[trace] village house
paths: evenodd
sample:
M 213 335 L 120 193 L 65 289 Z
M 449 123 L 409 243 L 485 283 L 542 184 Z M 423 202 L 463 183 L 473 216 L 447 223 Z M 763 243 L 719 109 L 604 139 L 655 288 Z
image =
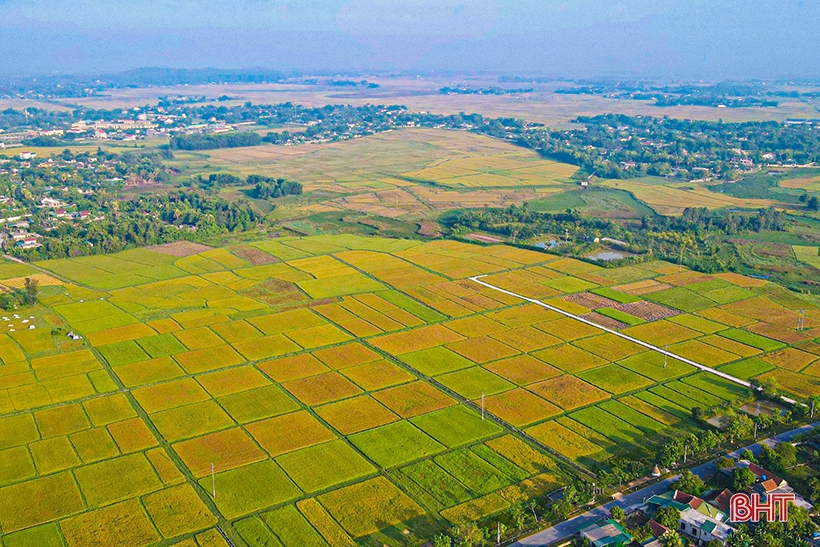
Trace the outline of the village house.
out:
M 732 467 L 721 471 L 725 474 L 731 477 L 736 468 L 747 468 L 753 472 L 756 478 L 756 482 L 751 489 L 753 493 L 757 493 L 764 497 L 771 494 L 792 494 L 795 496 L 794 505 L 812 511 L 813 505 L 797 493 L 796 493 L 786 480 L 763 468 L 756 463 L 745 460 L 740 460 Z
M 733 530 L 731 526 L 727 524 L 727 514 L 718 507 L 696 496 L 677 490 L 654 496 L 647 500 L 647 511 L 653 515 L 662 507 L 671 507 L 680 512 L 680 519 L 678 524 L 677 531 L 692 540 L 693 545 L 702 545 L 714 538 L 724 543 Z
M 579 532 L 579 537 L 588 541 L 592 547 L 625 547 L 631 544 L 633 539 L 623 526 L 613 519 L 609 519 L 596 522 L 583 528 Z

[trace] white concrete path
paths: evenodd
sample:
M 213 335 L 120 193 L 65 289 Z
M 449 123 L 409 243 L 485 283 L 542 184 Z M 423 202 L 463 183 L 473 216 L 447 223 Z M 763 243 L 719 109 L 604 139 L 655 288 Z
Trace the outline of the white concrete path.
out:
M 474 282 L 491 289 L 532 303 L 553 311 L 599 329 L 649 349 L 685 363 L 704 371 L 748 388 L 754 389 L 751 383 L 689 359 L 683 357 L 651 344 L 598 324 L 594 322 L 538 300 L 524 296 L 496 286 L 481 280 L 482 276 L 476 276 L 469 279 Z M 789 404 L 798 404 L 795 400 L 780 396 L 781 400 Z

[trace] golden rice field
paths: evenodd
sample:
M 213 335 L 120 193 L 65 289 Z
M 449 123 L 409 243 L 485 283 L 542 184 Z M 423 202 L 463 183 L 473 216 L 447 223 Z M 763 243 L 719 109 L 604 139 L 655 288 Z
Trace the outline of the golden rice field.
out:
M 427 242 L 342 235 L 269 239 L 249 244 L 264 260 L 249 261 L 248 244 L 184 254 L 175 249 L 138 249 L 112 255 L 45 261 L 34 268 L 12 264 L 0 266 L 0 284 L 11 287 L 35 272 L 43 281 L 39 305 L 4 317 L 0 327 L 0 530 L 4 545 L 183 545 L 187 547 L 225 545 L 224 534 L 237 544 L 285 546 L 421 545 L 437 532 L 464 521 L 482 519 L 565 484 L 578 465 L 591 469 L 606 468 L 607 460 L 637 445 L 653 446 L 675 431 L 696 429 L 690 409 L 733 401 L 745 395 L 738 386 L 564 316 L 471 282 L 473 276 L 584 316 L 611 308 L 642 320 L 623 331 L 741 378 L 774 378 L 785 392 L 801 400 L 820 391 L 820 310 L 771 283 L 732 274 L 704 275 L 659 261 L 606 270 L 577 260 L 502 245 L 480 246 L 445 240 Z M 803 328 L 797 329 L 798 308 L 807 310 Z M 483 398 L 487 417 L 478 410 Z

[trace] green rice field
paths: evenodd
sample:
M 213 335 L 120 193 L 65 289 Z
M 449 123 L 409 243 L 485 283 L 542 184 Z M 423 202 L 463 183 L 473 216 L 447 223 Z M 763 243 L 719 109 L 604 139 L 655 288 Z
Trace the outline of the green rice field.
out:
M 471 276 L 577 314 L 617 321 L 628 334 L 742 379 L 775 378 L 784 392 L 800 401 L 820 391 L 820 310 L 806 301 L 803 328 L 796 330 L 798 312 L 774 285 L 736 275 L 703 275 L 657 261 L 608 270 L 572 259 L 502 245 L 480 246 L 445 240 L 426 242 L 343 235 L 270 239 L 250 244 L 267 258 L 256 263 L 228 247 L 182 256 L 144 248 L 106 256 L 46 261 L 35 265 L 61 282 L 41 288 L 39 304 L 3 319 L 0 337 L 0 536 L 3 545 L 224 545 L 223 532 L 237 545 L 297 547 L 419 545 L 454 525 L 489 517 L 532 496 L 542 496 L 567 483 L 573 474 L 607 469 L 609 459 L 637 447 L 656 447 L 680 428 L 697 429 L 691 410 L 733 404 L 749 397 L 748 389 L 565 316 L 469 281 Z M 646 295 L 635 289 L 646 280 L 670 287 Z M 31 273 L 16 267 L 0 268 L 3 280 Z

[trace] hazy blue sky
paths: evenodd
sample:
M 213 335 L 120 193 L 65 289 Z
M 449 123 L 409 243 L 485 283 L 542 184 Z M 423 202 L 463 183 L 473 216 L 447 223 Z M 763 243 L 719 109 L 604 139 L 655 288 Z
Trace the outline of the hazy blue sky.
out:
M 357 70 L 379 69 L 511 72 L 574 76 L 627 73 L 688 78 L 734 78 L 820 75 L 820 0 L 258 0 L 0 0 L 0 73 L 98 73 L 146 66 L 193 67 Z

